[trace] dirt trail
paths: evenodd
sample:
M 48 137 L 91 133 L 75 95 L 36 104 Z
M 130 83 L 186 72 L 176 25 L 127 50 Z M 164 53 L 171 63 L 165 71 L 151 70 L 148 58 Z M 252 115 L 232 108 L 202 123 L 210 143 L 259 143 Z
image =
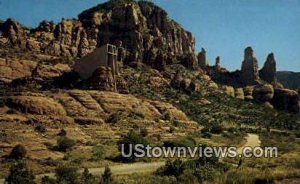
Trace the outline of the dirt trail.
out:
M 252 147 L 250 148 L 259 147 L 261 144 L 261 142 L 258 135 L 257 134 L 253 134 L 249 133 L 247 135 L 246 142 L 245 144 L 237 149 L 237 153 L 240 154 L 242 154 L 243 149 L 246 147 Z

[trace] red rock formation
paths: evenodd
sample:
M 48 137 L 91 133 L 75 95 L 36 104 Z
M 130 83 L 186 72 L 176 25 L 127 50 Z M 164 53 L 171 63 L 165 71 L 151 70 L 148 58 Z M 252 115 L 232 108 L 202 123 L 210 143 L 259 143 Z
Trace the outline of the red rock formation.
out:
M 128 52 L 127 57 L 133 62 L 138 60 L 149 63 L 149 59 L 153 62 L 157 57 L 161 59 L 158 50 L 165 54 L 169 62 L 178 62 L 178 60 L 183 59 L 183 64 L 192 68 L 196 68 L 197 60 L 194 55 L 194 50 L 195 40 L 191 33 L 186 31 L 174 21 L 170 19 L 165 11 L 152 3 L 143 1 L 137 2 L 134 1 L 126 3 L 119 1 L 109 1 L 99 5 L 83 12 L 79 15 L 79 19 L 73 19 L 63 20 L 56 25 L 51 22 L 43 21 L 37 28 L 29 30 L 15 21 L 9 19 L 0 26 L 0 30 L 5 38 L 8 38 L 9 42 L 5 43 L 0 42 L 6 46 L 13 46 L 19 48 L 26 48 L 31 51 L 44 53 L 56 56 L 81 57 L 91 52 L 95 48 L 108 43 L 115 44 L 121 41 L 123 46 Z
M 273 52 L 272 54 L 271 52 L 268 56 L 266 61 L 263 67 L 259 72 L 260 78 L 265 81 L 269 83 L 276 83 L 276 62 L 274 56 Z
M 254 56 L 253 54 L 253 50 L 251 47 L 247 47 L 244 52 L 244 60 L 242 64 L 241 71 L 241 81 L 246 85 L 251 85 L 256 84 L 258 79 L 259 79 L 258 65 L 258 61 L 257 60 Z

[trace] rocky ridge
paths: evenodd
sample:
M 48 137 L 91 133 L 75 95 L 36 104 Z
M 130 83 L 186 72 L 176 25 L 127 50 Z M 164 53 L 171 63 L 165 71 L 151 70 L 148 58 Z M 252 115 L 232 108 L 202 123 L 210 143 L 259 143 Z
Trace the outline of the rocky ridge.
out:
M 30 29 L 11 19 L 6 20 L 0 27 L 1 34 L 0 39 L 5 41 L 0 42 L 0 47 L 14 47 L 34 52 L 63 57 L 81 57 L 89 53 L 97 47 L 108 43 L 115 44 L 121 42 L 123 47 L 127 49 L 127 53 L 124 59 L 128 62 L 134 62 L 141 61 L 153 66 L 160 61 L 162 57 L 165 57 L 165 62 L 170 63 L 185 61 L 184 65 L 196 68 L 197 60 L 194 56 L 194 50 L 195 40 L 191 33 L 185 30 L 174 21 L 170 19 L 165 11 L 152 3 L 143 1 L 137 2 L 130 0 L 112 0 L 82 12 L 77 19 L 63 19 L 60 23 L 56 24 L 50 21 L 44 21 L 36 28 Z

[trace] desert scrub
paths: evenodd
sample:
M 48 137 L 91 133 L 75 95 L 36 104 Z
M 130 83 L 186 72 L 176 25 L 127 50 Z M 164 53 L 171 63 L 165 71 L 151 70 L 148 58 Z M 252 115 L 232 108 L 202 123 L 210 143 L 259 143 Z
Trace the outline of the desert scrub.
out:
M 120 151 L 122 151 L 122 148 L 125 154 L 129 154 L 132 150 L 131 149 L 131 145 L 133 149 L 133 147 L 138 144 L 141 144 L 145 146 L 145 148 L 148 144 L 148 140 L 143 137 L 142 135 L 138 134 L 133 131 L 131 131 L 121 139 L 118 143 L 119 152 Z M 132 162 L 136 161 L 136 158 L 133 153 L 129 158 L 121 157 L 121 158 L 123 161 Z
M 57 145 L 56 149 L 59 151 L 65 152 L 69 150 L 70 149 L 75 146 L 76 142 L 76 141 L 65 136 L 61 136 L 57 138 Z
M 119 122 L 121 120 L 122 116 L 122 112 L 114 112 L 116 113 L 112 113 L 112 114 L 107 117 L 109 118 L 106 118 L 105 122 L 111 124 L 115 124 Z
M 23 145 L 19 144 L 15 146 L 12 150 L 9 156 L 10 159 L 20 160 L 21 159 L 25 158 L 25 157 L 27 153 L 26 149 Z
M 105 150 L 103 146 L 101 145 L 95 145 L 97 146 L 93 146 L 92 151 L 92 160 L 95 161 L 99 161 L 104 159 L 105 157 Z

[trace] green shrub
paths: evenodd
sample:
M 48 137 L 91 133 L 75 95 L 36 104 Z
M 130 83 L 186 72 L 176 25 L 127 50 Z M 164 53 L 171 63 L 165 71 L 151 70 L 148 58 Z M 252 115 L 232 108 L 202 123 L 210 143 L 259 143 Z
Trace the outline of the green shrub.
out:
M 177 177 L 181 175 L 184 171 L 185 170 L 184 163 L 182 160 L 178 159 L 174 160 L 176 161 L 171 161 L 169 160 L 167 161 L 165 166 L 159 169 L 158 173 L 165 176 L 173 176 Z
M 81 176 L 81 183 L 84 184 L 96 184 L 96 178 L 90 173 L 89 172 L 87 168 L 85 168 Z
M 192 170 L 188 169 L 184 171 L 178 178 L 178 183 L 182 183 L 195 184 L 199 184 L 198 179 L 194 174 L 194 171 Z
M 63 136 L 59 137 L 58 136 L 57 143 L 57 150 L 60 151 L 65 152 L 70 149 L 74 146 L 75 146 L 76 142 L 73 140 L 67 137 Z
M 48 177 L 50 176 L 44 176 L 41 180 L 41 184 L 57 184 L 56 180 L 53 178 Z
M 65 166 L 58 166 L 60 167 L 56 168 L 55 173 L 56 179 L 58 183 L 71 184 L 75 184 L 79 183 L 78 178 L 77 169 L 73 167 Z
M 33 173 L 28 169 L 26 164 L 23 162 L 19 162 L 11 167 L 10 170 L 9 174 L 6 179 L 5 179 L 8 184 L 32 184 L 36 183 L 34 181 L 35 177 Z
M 113 181 L 112 173 L 109 167 L 105 167 L 105 169 L 103 175 L 101 177 L 100 184 L 111 184 Z
M 67 134 L 66 130 L 62 129 L 61 129 L 59 133 L 56 135 L 61 136 L 66 136 Z
M 195 177 L 196 177 L 200 183 L 204 183 L 206 181 L 213 181 L 215 177 L 217 174 L 217 172 L 212 168 L 214 167 L 208 166 L 204 166 L 197 168 L 194 172 Z
M 45 126 L 43 125 L 38 125 L 35 127 L 35 131 L 39 132 L 40 133 L 45 133 L 47 130 Z
M 204 132 L 203 134 L 202 132 L 202 137 L 205 138 L 211 138 L 212 136 L 212 134 L 208 132 Z
M 148 133 L 148 130 L 146 128 L 142 128 L 144 129 L 141 129 L 140 133 L 143 137 L 147 137 Z
M 127 116 L 135 119 L 144 119 L 145 117 L 145 115 L 141 112 L 137 112 L 134 111 L 130 112 L 131 113 Z
M 107 123 L 114 124 L 118 123 L 121 119 L 122 112 L 121 114 L 121 112 L 117 112 L 112 114 L 104 121 Z
M 210 129 L 211 129 L 211 133 L 215 134 L 219 134 L 223 132 L 223 128 L 222 125 L 218 124 L 213 124 Z
M 96 145 L 98 146 L 94 146 L 92 150 L 92 159 L 95 161 L 103 160 L 105 157 L 105 150 L 103 146 L 101 145 Z
M 9 156 L 9 158 L 19 160 L 25 158 L 27 152 L 24 146 L 20 144 L 19 144 L 15 146 L 12 150 Z
M 122 146 L 123 148 L 123 152 L 128 155 L 128 154 L 132 152 L 133 154 L 133 149 L 135 145 L 140 144 L 147 146 L 148 145 L 148 141 L 142 136 L 132 131 L 129 131 L 127 135 L 122 138 L 118 143 L 119 147 L 119 150 L 122 151 Z M 136 158 L 132 153 L 131 156 L 126 158 L 124 157 L 121 158 L 125 161 L 132 162 L 133 162 L 137 159 Z
M 164 143 L 164 147 L 172 147 L 170 148 L 177 147 L 191 147 L 191 148 L 196 146 L 196 141 L 191 137 L 186 137 L 178 140 L 172 141 L 165 141 Z

